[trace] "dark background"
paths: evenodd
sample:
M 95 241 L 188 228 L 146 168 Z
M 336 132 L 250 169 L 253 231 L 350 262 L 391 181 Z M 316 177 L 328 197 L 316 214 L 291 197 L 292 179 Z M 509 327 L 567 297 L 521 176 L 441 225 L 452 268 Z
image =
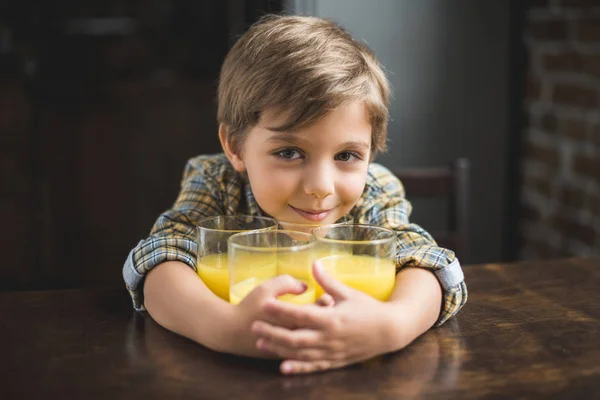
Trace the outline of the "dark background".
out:
M 0 264 L 0 289 L 71 287 L 86 285 L 121 284 L 121 267 L 129 250 L 147 234 L 157 216 L 174 201 L 186 159 L 198 154 L 218 152 L 220 148 L 216 132 L 216 82 L 221 62 L 233 40 L 263 13 L 281 11 L 279 1 L 206 1 L 186 0 L 164 1 L 8 1 L 0 2 L 0 208 L 2 260 Z

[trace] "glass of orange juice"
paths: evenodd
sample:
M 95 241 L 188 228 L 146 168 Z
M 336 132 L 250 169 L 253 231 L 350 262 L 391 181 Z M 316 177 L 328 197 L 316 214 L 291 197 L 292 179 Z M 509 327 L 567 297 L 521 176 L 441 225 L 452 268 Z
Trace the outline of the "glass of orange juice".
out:
M 281 274 L 281 267 L 289 274 L 307 284 L 307 289 L 299 295 L 286 294 L 279 297 L 280 300 L 300 304 L 309 304 L 315 302 L 315 286 L 310 280 L 306 279 L 308 272 L 316 258 L 316 238 L 308 233 L 284 230 L 274 231 L 256 231 L 239 233 L 231 236 L 228 241 L 230 286 L 229 299 L 232 304 L 237 304 L 257 286 L 269 279 Z M 293 268 L 286 267 L 293 264 Z
M 320 255 L 325 254 L 319 258 L 326 271 L 345 284 L 370 295 L 381 301 L 386 301 L 392 293 L 395 283 L 396 234 L 391 229 L 369 225 L 363 225 L 334 224 L 320 227 L 312 231 L 317 240 Z M 323 295 L 322 289 L 317 284 L 316 291 L 317 296 Z
M 305 263 L 280 263 L 278 273 L 281 274 L 288 274 L 298 278 L 312 282 L 314 284 L 314 280 L 312 272 L 312 267 L 308 268 L 305 268 Z M 280 221 L 278 221 L 278 230 L 289 230 L 308 233 L 312 233 L 313 230 L 326 225 L 318 224 L 304 224 Z M 331 254 L 331 249 L 317 246 L 315 250 L 316 254 L 315 258 L 320 258 Z M 336 221 L 337 224 L 352 224 L 354 220 L 352 216 L 346 215 Z
M 274 230 L 278 227 L 276 222 L 273 218 L 244 215 L 238 215 L 226 216 L 222 215 L 201 219 L 197 226 L 197 273 L 210 290 L 218 296 L 227 301 L 229 300 L 229 276 L 227 239 L 234 234 L 247 231 L 265 231 Z

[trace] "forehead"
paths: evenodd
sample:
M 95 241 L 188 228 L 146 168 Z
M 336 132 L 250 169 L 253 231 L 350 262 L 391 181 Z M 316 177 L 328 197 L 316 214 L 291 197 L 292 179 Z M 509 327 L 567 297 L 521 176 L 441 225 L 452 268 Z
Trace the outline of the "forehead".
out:
M 267 109 L 262 114 L 257 126 L 275 133 L 293 134 L 310 133 L 314 131 L 321 132 L 325 130 L 336 130 L 341 133 L 362 132 L 366 130 L 371 130 L 371 123 L 370 114 L 365 105 L 361 102 L 356 101 L 343 104 L 334 109 L 325 111 L 309 123 L 303 123 L 302 119 L 302 115 L 297 115 L 293 112 L 274 109 Z

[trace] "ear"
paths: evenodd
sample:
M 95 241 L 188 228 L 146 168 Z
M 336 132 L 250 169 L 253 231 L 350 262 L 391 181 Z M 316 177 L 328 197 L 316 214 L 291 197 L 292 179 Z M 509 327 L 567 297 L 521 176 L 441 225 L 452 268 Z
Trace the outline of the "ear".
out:
M 245 172 L 245 166 L 241 156 L 241 152 L 237 153 L 233 151 L 228 135 L 228 126 L 220 122 L 219 127 L 219 137 L 221 144 L 223 150 L 226 156 L 236 171 L 241 172 Z

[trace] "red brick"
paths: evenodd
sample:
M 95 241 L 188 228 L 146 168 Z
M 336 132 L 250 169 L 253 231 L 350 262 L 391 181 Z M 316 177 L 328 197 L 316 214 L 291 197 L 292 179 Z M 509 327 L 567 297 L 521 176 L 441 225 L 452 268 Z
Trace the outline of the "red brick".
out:
M 537 240 L 533 238 L 527 238 L 524 243 L 524 247 L 528 249 L 533 252 L 538 259 L 549 259 L 555 257 L 555 251 L 549 243 L 544 242 Z
M 573 119 L 569 119 L 561 121 L 559 129 L 560 135 L 564 137 L 569 138 L 576 140 L 583 140 L 587 139 L 590 127 L 588 123 L 584 121 Z
M 592 214 L 598 217 L 600 217 L 600 196 L 594 196 L 590 198 L 589 208 L 592 213 Z
M 594 130 L 593 131 L 592 141 L 599 149 L 600 147 L 600 126 L 596 126 Z
M 582 55 L 580 57 L 581 68 L 581 72 L 589 74 L 600 78 L 600 54 L 588 54 Z
M 596 17 L 597 18 L 587 18 L 576 21 L 576 36 L 579 40 L 589 42 L 600 41 L 600 18 Z
M 542 56 L 543 65 L 545 70 L 549 71 L 566 70 L 580 70 L 581 64 L 580 54 L 575 52 L 563 52 L 565 53 L 553 54 L 546 54 Z
M 569 71 L 585 73 L 598 77 L 600 77 L 600 54 L 587 54 L 571 51 L 557 54 L 545 54 L 542 58 L 543 66 L 546 71 Z
M 584 208 L 587 196 L 586 192 L 580 189 L 571 187 L 563 187 L 560 191 L 559 196 L 559 200 L 563 205 L 580 210 Z
M 531 100 L 537 100 L 541 98 L 541 86 L 540 82 L 531 78 L 529 78 L 527 82 L 526 93 L 527 98 Z
M 543 40 L 563 40 L 567 38 L 567 24 L 565 20 L 553 19 L 555 20 L 545 20 L 531 21 L 529 25 L 529 30 L 533 38 Z
M 531 143 L 525 143 L 524 154 L 527 159 L 541 162 L 549 166 L 556 167 L 559 165 L 559 157 L 558 150 L 552 147 L 542 146 Z
M 540 210 L 530 205 L 525 204 L 521 204 L 521 218 L 524 220 L 532 222 L 541 222 L 545 219 L 544 218 Z
M 538 193 L 546 197 L 546 198 L 550 198 L 552 194 L 552 186 L 551 182 L 547 179 L 536 177 L 526 177 L 523 181 L 523 187 L 533 190 Z
M 553 220 L 553 227 L 559 231 L 559 232 L 563 233 L 565 237 L 574 238 L 580 241 L 585 244 L 592 246 L 595 245 L 595 242 L 597 234 L 595 230 L 591 227 L 586 225 L 583 225 L 575 221 L 569 219 L 563 215 L 556 215 Z
M 600 54 L 587 54 L 571 51 L 557 54 L 546 54 L 542 56 L 543 68 L 547 71 L 560 71 L 564 72 L 566 71 L 579 72 L 592 75 L 593 76 L 600 77 Z
M 598 90 L 570 84 L 556 84 L 553 91 L 553 101 L 557 103 L 590 108 L 594 108 L 598 106 Z
M 573 164 L 573 168 L 576 173 L 583 176 L 590 177 L 594 179 L 600 179 L 600 158 L 583 154 L 578 154 L 574 157 Z
M 557 131 L 558 123 L 558 121 L 555 115 L 551 113 L 546 113 L 548 114 L 545 114 L 541 117 L 540 122 L 541 128 L 545 131 L 549 133 L 553 133 Z

